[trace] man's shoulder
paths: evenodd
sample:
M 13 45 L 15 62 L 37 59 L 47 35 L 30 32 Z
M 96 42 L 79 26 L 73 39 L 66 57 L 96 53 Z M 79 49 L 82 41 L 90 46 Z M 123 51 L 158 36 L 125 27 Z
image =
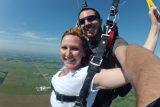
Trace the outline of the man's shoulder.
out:
M 118 36 L 116 36 L 115 41 L 116 42 L 121 42 L 127 44 L 128 44 L 126 40 L 122 37 Z

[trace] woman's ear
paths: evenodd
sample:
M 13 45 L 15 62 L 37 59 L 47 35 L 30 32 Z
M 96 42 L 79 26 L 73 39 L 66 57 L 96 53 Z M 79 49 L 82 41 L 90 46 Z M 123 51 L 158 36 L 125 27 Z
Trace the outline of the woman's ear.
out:
M 86 55 L 84 51 L 83 50 L 83 55 L 81 56 L 85 57 Z

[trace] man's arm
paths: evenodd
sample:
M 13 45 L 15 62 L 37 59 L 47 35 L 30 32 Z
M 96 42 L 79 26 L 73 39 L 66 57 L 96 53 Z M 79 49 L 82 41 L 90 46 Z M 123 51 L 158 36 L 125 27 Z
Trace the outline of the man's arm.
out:
M 93 80 L 93 89 L 110 89 L 118 87 L 123 85 L 129 82 L 131 83 L 136 92 L 137 103 L 137 107 L 147 107 L 145 106 L 151 103 L 151 102 L 160 97 L 160 83 L 159 85 L 160 79 L 160 59 L 156 56 L 150 51 L 146 49 L 136 45 L 129 45 L 126 49 L 126 66 L 125 71 L 122 72 L 122 69 L 118 68 L 114 69 L 102 69 L 101 72 L 96 74 Z
M 144 107 L 156 99 L 160 97 L 160 77 L 160 59 L 156 56 L 150 51 L 146 49 L 139 46 L 133 45 L 131 45 L 127 47 L 126 54 L 126 67 L 125 74 L 132 85 L 136 91 L 137 105 L 137 107 Z
M 160 90 L 159 92 L 160 87 L 159 83 L 160 79 L 159 77 L 160 73 L 159 68 L 160 70 L 160 62 L 159 58 L 153 55 L 153 52 L 156 46 L 157 40 L 158 40 L 158 36 L 160 29 L 160 18 L 156 9 L 151 8 L 149 14 L 151 18 L 151 28 L 147 39 L 144 45 L 145 48 L 143 48 L 139 46 L 134 46 L 130 45 L 128 46 L 122 45 L 117 47 L 115 51 L 115 54 L 117 58 L 122 66 L 124 73 L 131 84 L 132 84 L 136 91 L 137 101 L 137 103 L 138 107 L 144 107 L 151 102 L 157 98 L 160 97 Z
M 154 50 L 156 46 L 157 40 L 158 42 L 158 37 L 160 30 L 160 17 L 158 13 L 158 10 L 155 8 L 150 8 L 149 14 L 151 21 L 151 26 L 149 34 L 146 41 L 144 45 L 145 48 L 153 52 L 154 52 Z M 122 45 L 118 46 L 115 50 L 115 54 L 123 69 L 127 68 L 126 67 L 126 63 L 125 65 L 126 61 L 125 63 L 126 57 L 125 59 L 126 55 L 126 50 L 127 46 L 125 45 Z
M 158 12 L 157 9 L 153 8 L 150 8 L 149 14 L 151 22 L 151 26 L 149 34 L 147 39 L 144 45 L 145 48 L 150 50 L 154 52 L 158 38 L 158 36 L 160 29 L 160 17 Z

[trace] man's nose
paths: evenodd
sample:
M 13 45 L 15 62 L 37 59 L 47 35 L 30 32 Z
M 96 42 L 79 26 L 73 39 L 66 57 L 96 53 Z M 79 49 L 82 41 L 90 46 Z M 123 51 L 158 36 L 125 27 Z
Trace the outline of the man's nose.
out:
M 85 20 L 85 25 L 89 24 L 91 23 L 87 20 Z

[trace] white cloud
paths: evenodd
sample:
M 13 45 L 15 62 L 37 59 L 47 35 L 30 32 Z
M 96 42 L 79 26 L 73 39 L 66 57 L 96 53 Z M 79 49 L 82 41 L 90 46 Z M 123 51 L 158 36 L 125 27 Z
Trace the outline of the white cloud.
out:
M 10 33 L 6 31 L 2 31 L 1 29 L 0 34 L 0 36 L 5 36 L 10 35 Z
M 0 50 L 3 49 L 15 50 L 28 51 L 28 52 L 30 51 L 46 53 L 52 53 L 50 52 L 54 53 L 59 51 L 59 39 L 55 37 L 57 36 L 50 35 L 46 33 L 42 33 L 30 32 L 29 31 L 21 33 L 13 32 L 0 31 Z
M 27 32 L 20 33 L 17 35 L 25 37 L 29 39 L 40 40 L 45 40 L 49 41 L 58 40 L 58 38 L 51 36 L 53 35 L 48 35 L 44 33 L 39 33 L 27 31 Z
M 16 32 L 12 32 L 2 31 L 1 29 L 0 34 L 1 37 L 6 37 L 7 35 L 7 37 L 22 38 L 26 39 L 39 40 L 53 41 L 57 41 L 59 39 L 58 36 L 54 35 L 50 35 L 45 33 L 38 32 L 34 32 L 28 31 L 22 33 Z
M 39 38 L 35 33 L 31 32 L 25 32 L 18 35 L 26 37 L 30 38 L 37 39 Z
M 19 52 L 18 51 L 28 52 L 43 53 L 58 53 L 59 51 L 59 45 L 57 44 L 48 44 L 44 43 L 40 44 L 39 42 L 39 44 L 35 43 L 30 43 L 22 41 L 18 41 L 6 40 L 0 40 L 0 50 L 11 50 Z

